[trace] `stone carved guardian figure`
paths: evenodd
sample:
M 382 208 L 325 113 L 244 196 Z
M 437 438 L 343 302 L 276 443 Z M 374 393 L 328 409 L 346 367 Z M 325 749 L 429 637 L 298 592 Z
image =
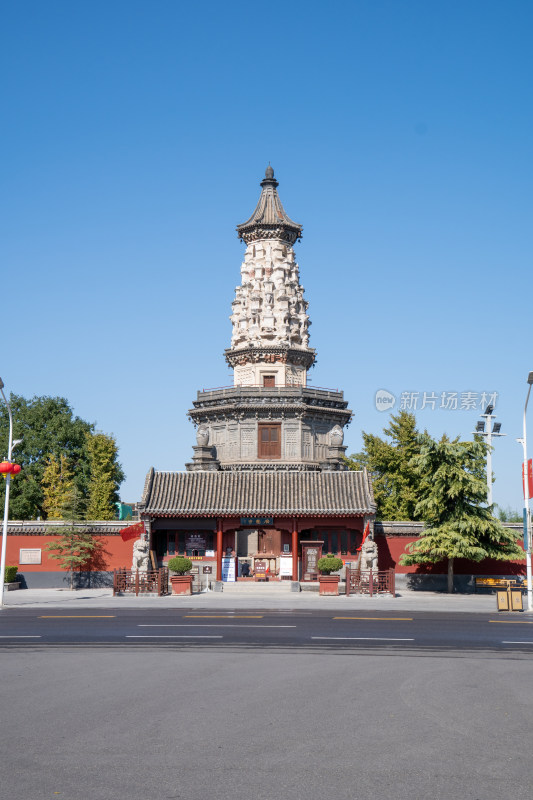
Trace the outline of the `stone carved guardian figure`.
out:
M 361 572 L 369 572 L 371 569 L 374 574 L 378 571 L 378 550 L 376 542 L 372 539 L 369 536 L 362 545 L 360 558 L 361 560 Z
M 148 571 L 149 555 L 149 547 L 148 542 L 141 538 L 134 542 L 133 549 L 133 554 L 132 571 L 144 572 Z

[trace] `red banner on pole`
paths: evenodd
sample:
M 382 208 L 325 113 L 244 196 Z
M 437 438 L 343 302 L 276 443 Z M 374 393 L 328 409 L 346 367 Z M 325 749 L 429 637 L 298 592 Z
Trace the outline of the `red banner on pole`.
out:
M 528 474 L 527 478 L 528 492 L 528 499 L 533 498 L 533 459 L 528 459 Z M 524 490 L 524 463 L 522 463 L 522 486 Z
M 131 539 L 135 539 L 144 534 L 145 530 L 144 522 L 142 521 L 133 525 L 120 530 L 120 533 L 123 541 L 127 541 Z

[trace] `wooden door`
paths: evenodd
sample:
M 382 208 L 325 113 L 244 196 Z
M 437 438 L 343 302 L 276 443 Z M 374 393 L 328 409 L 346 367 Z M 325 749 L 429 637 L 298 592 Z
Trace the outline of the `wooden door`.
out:
M 258 458 L 263 458 L 274 459 L 281 458 L 281 424 L 259 424 Z

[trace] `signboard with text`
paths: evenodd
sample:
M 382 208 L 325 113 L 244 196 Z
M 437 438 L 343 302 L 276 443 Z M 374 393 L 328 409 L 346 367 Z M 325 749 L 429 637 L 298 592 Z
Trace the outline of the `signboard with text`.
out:
M 257 517 L 241 517 L 240 522 L 241 526 L 268 526 L 274 524 L 274 517 L 259 516 Z
M 292 556 L 280 556 L 280 577 L 292 577 L 292 569 L 293 563 Z
M 235 563 L 236 559 L 233 557 L 222 557 L 222 581 L 227 582 L 235 582 L 236 578 L 235 567 Z

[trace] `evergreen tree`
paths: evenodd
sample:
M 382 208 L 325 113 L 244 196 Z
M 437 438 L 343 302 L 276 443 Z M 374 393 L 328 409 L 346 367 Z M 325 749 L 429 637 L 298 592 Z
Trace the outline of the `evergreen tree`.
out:
M 67 459 L 65 455 L 61 454 L 58 461 L 55 455 L 50 455 L 47 460 L 43 475 L 42 483 L 43 495 L 43 508 L 48 520 L 55 520 L 62 519 L 62 515 L 63 509 L 68 502 L 74 485 L 73 480 L 73 474 L 69 468 Z
M 455 558 L 462 558 L 477 562 L 487 558 L 502 560 L 515 560 L 523 558 L 524 554 L 518 543 L 521 533 L 505 529 L 501 522 L 492 516 L 492 507 L 486 507 L 487 491 L 485 469 L 486 445 L 478 440 L 471 442 L 450 441 L 444 436 L 438 443 L 426 436 L 420 454 L 413 456 L 412 465 L 415 473 L 424 484 L 424 496 L 417 504 L 415 514 L 427 524 L 419 539 L 408 545 L 400 560 L 403 565 L 434 563 L 448 560 L 448 591 L 453 592 L 453 566 Z
M 118 451 L 114 437 L 101 433 L 87 434 L 87 447 L 89 455 L 90 470 L 89 495 L 87 510 L 87 518 L 95 520 L 107 520 L 114 519 L 116 515 L 115 503 L 119 501 L 118 490 L 120 482 L 124 477 L 120 466 L 117 461 Z
M 59 561 L 60 567 L 70 573 L 70 589 L 74 590 L 74 574 L 75 570 L 81 571 L 89 566 L 100 545 L 91 533 L 84 531 L 81 526 L 75 524 L 81 522 L 82 518 L 83 499 L 75 484 L 61 509 L 62 518 L 69 521 L 70 525 L 52 532 L 59 534 L 59 539 L 45 545 L 52 559 Z
M 391 415 L 389 426 L 382 431 L 390 440 L 385 440 L 375 435 L 363 432 L 364 448 L 362 452 L 351 456 L 345 461 L 350 469 L 359 470 L 366 467 L 372 479 L 375 499 L 377 507 L 377 520 L 417 520 L 416 506 L 423 494 L 425 480 L 420 479 L 412 464 L 413 457 L 420 453 L 425 434 L 421 435 L 416 427 L 416 420 L 414 415 L 402 410 L 396 415 Z

